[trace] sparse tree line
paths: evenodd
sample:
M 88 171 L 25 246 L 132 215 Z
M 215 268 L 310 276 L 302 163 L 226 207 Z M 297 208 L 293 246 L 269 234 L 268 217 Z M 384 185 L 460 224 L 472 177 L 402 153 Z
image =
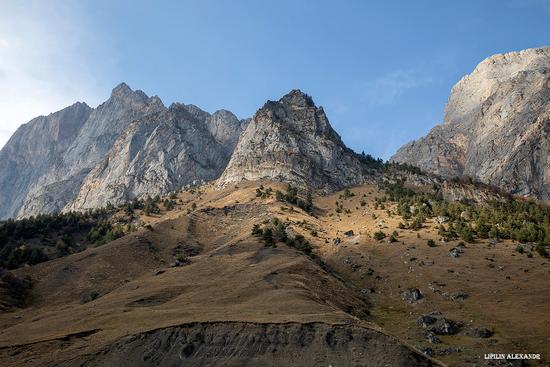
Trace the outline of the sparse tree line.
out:
M 306 213 L 312 214 L 314 209 L 312 195 L 310 191 L 307 192 L 305 200 L 304 200 L 298 196 L 298 189 L 290 184 L 288 184 L 285 194 L 277 189 L 275 193 L 276 200 L 298 206 L 299 208 L 303 209 Z
M 148 216 L 160 213 L 161 199 L 158 195 L 152 198 L 141 199 L 137 198 L 117 208 L 109 202 L 104 208 L 92 209 L 82 212 L 43 214 L 19 220 L 10 219 L 0 222 L 0 267 L 14 269 L 23 265 L 33 265 L 59 257 L 84 250 L 88 246 L 100 246 L 117 239 L 128 233 L 135 231 L 140 225 L 133 224 L 136 218 L 135 211 L 139 211 Z M 177 194 L 173 191 L 162 203 L 165 210 L 169 211 L 175 209 Z M 115 220 L 112 216 L 121 209 L 126 216 Z
M 122 236 L 124 232 L 121 226 L 113 224 L 109 219 L 115 210 L 110 206 L 105 208 L 78 212 L 43 214 L 19 220 L 10 219 L 6 221 L 0 222 L 0 267 L 13 269 L 25 264 L 34 265 L 58 257 L 82 250 L 89 244 L 100 245 Z
M 451 202 L 445 201 L 440 193 L 420 193 L 405 187 L 403 181 L 380 183 L 380 188 L 385 192 L 385 196 L 377 199 L 375 206 L 384 209 L 385 202 L 393 202 L 397 204 L 396 213 L 402 217 L 404 221 L 400 225 L 400 229 L 420 229 L 428 218 L 434 218 L 439 225 L 439 235 L 447 240 L 461 239 L 467 242 L 474 242 L 478 239 L 509 239 L 524 243 L 536 243 L 538 252 L 545 256 L 546 247 L 550 245 L 550 208 L 530 200 L 508 199 L 501 201 L 493 201 L 483 204 L 478 204 L 466 199 L 459 202 Z
M 275 217 L 270 220 L 266 220 L 260 224 L 255 224 L 252 229 L 252 235 L 253 235 L 261 239 L 266 246 L 271 247 L 277 247 L 277 244 L 283 243 L 300 251 L 313 258 L 312 246 L 302 235 L 298 234 L 292 237 L 288 235 L 287 231 L 288 223 L 281 220 Z

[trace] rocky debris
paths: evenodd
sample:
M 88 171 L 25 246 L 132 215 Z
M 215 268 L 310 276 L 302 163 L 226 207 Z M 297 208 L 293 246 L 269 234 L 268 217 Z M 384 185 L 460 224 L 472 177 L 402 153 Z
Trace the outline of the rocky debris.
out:
M 419 326 L 425 328 L 435 323 L 437 320 L 436 318 L 430 315 L 422 315 L 417 319 L 416 323 L 418 327 Z
M 348 237 L 350 237 L 354 236 L 354 232 L 353 230 L 349 230 L 345 232 L 344 231 L 344 235 Z
M 373 288 L 365 288 L 360 290 L 361 294 L 365 295 L 368 294 L 375 294 L 376 292 L 377 291 Z
M 354 272 L 361 268 L 363 266 L 353 261 L 352 257 L 348 256 L 343 260 L 343 264 L 349 266 L 353 272 Z
M 326 192 L 331 192 L 342 188 L 374 181 L 377 174 L 365 166 L 357 155 L 344 145 L 340 137 L 332 128 L 322 108 L 316 107 L 311 98 L 299 90 L 293 90 L 278 101 L 268 101 L 254 116 L 241 136 L 227 167 L 217 182 L 217 187 L 222 187 L 242 181 L 273 180 L 291 184 L 303 189 L 320 189 Z
M 550 156 L 550 46 L 491 56 L 479 64 L 471 74 L 464 77 L 453 87 L 445 111 L 443 124 L 434 127 L 427 136 L 402 146 L 390 160 L 415 165 L 426 172 L 435 173 L 446 177 L 469 176 L 519 195 L 527 195 L 546 200 L 550 198 L 550 167 L 548 163 Z
M 126 336 L 105 346 L 97 353 L 79 354 L 66 361 L 53 363 L 61 367 L 78 365 L 105 366 L 123 365 L 127 366 L 144 367 L 153 365 L 168 366 L 182 365 L 189 366 L 209 366 L 220 365 L 243 366 L 347 366 L 357 361 L 364 365 L 365 356 L 368 356 L 368 364 L 375 366 L 434 366 L 433 361 L 414 350 L 399 343 L 396 339 L 373 330 L 350 325 L 330 325 L 322 323 L 309 323 L 305 324 L 291 323 L 278 324 L 233 322 L 216 322 L 194 323 L 154 330 L 131 336 Z
M 493 331 L 487 328 L 483 327 L 477 327 L 479 328 L 475 328 L 469 332 L 469 336 L 470 335 L 477 338 L 489 338 L 493 335 Z
M 426 335 L 426 339 L 429 340 L 427 341 L 433 344 L 437 344 L 441 343 L 441 341 L 434 333 L 430 332 L 429 331 Z
M 471 218 L 470 213 L 466 211 L 462 211 L 460 214 L 460 218 L 466 220 L 464 221 L 469 221 Z
M 423 347 L 419 348 L 420 351 L 421 352 L 427 356 L 432 357 L 434 354 L 434 352 L 432 348 L 428 347 Z
M 451 346 L 452 347 L 449 347 L 442 349 L 435 350 L 434 353 L 435 355 L 440 356 L 448 355 L 456 353 L 461 352 L 461 350 L 460 348 Z
M 438 335 L 453 335 L 457 334 L 460 330 L 460 326 L 459 323 L 455 322 L 455 321 L 444 318 L 439 318 L 430 330 L 432 332 Z
M 440 216 L 436 217 L 436 223 L 439 224 L 443 224 L 448 222 L 449 218 L 445 216 Z
M 417 288 L 409 288 L 403 292 L 402 296 L 404 300 L 408 303 L 412 304 L 416 303 L 424 297 L 420 290 Z
M 462 248 L 458 247 L 455 247 L 450 250 L 449 251 L 449 255 L 452 257 L 456 258 L 460 257 L 460 255 L 464 252 Z
M 438 288 L 442 288 L 446 286 L 446 284 L 437 282 L 438 281 L 433 281 L 433 282 L 428 284 L 428 289 L 435 293 L 439 293 L 439 295 L 442 291 Z
M 191 261 L 187 256 L 183 255 L 178 255 L 170 265 L 172 267 L 180 267 L 185 266 L 191 264 Z
M 442 296 L 452 301 L 464 301 L 469 295 L 465 292 L 460 291 L 456 292 L 445 292 L 441 293 Z

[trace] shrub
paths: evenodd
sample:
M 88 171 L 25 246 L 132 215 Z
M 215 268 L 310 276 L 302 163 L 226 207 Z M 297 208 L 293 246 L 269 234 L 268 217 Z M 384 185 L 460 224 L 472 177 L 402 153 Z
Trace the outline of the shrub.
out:
M 539 244 L 537 245 L 536 245 L 535 249 L 541 257 L 548 258 L 550 257 L 550 255 L 547 250 L 543 245 Z
M 386 234 L 382 231 L 378 231 L 374 233 L 374 238 L 379 241 L 384 239 L 386 236 Z
M 436 244 L 434 240 L 433 239 L 429 239 L 427 242 L 427 245 L 430 247 L 436 247 Z
M 298 197 L 298 191 L 296 187 L 294 187 L 290 184 L 288 184 L 286 193 L 282 193 L 281 191 L 277 190 L 275 193 L 276 199 L 277 201 L 286 202 L 290 204 L 295 205 L 307 212 L 311 214 L 313 210 L 313 201 L 311 192 L 308 192 L 306 196 L 306 200 L 303 200 Z
M 260 225 L 258 224 L 254 224 L 252 230 L 252 235 L 256 236 L 260 236 L 264 233 L 263 232 Z

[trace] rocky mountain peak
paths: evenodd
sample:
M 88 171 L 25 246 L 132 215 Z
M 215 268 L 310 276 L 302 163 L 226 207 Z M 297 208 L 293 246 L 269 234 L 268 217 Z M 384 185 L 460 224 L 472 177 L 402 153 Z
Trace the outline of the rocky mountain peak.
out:
M 256 112 L 256 117 L 258 121 L 269 121 L 270 123 L 279 124 L 282 129 L 294 129 L 297 134 L 305 133 L 309 135 L 318 135 L 333 140 L 343 146 L 340 136 L 332 128 L 328 120 L 322 107 L 317 107 L 311 97 L 298 89 L 294 89 L 277 101 L 267 101 L 261 109 Z
M 464 77 L 453 87 L 445 110 L 444 123 L 433 128 L 427 136 L 405 145 L 393 156 L 392 160 L 417 166 L 425 171 L 448 177 L 466 175 L 516 194 L 550 200 L 550 46 L 491 56 L 481 62 L 472 73 Z
M 289 105 L 293 107 L 303 108 L 308 107 L 314 107 L 315 105 L 312 98 L 310 96 L 298 89 L 294 89 L 282 97 L 282 98 L 278 101 L 286 105 Z
M 129 99 L 136 100 L 140 100 L 144 101 L 148 99 L 148 97 L 143 91 L 139 90 L 133 91 L 126 83 L 122 82 L 113 89 L 111 93 L 111 98 L 114 99 L 128 100 Z
M 293 90 L 276 102 L 270 100 L 256 113 L 243 132 L 227 167 L 217 183 L 220 187 L 245 180 L 274 180 L 292 184 L 304 188 L 331 191 L 347 186 L 366 182 L 372 178 L 371 173 L 366 170 L 352 151 L 345 147 L 337 133 L 333 130 L 322 108 L 316 107 L 311 98 L 299 90 Z

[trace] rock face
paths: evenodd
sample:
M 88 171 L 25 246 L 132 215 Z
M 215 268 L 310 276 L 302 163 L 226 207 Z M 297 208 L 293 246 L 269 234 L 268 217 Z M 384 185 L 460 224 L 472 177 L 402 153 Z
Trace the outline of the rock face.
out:
M 346 147 L 339 136 L 332 128 L 322 108 L 315 105 L 309 96 L 298 90 L 293 90 L 276 102 L 268 101 L 254 116 L 243 133 L 227 167 L 217 183 L 220 187 L 246 180 L 250 181 L 268 179 L 292 184 L 301 187 L 306 187 L 330 191 L 371 181 L 373 174 L 360 162 L 355 153 Z
M 167 109 L 158 97 L 149 97 L 141 91 L 133 91 L 124 83 L 116 87 L 107 101 L 94 109 L 82 103 L 77 103 L 51 115 L 39 117 L 20 127 L 0 152 L 0 219 L 11 217 L 21 217 L 70 209 L 92 208 L 105 205 L 109 202 L 116 203 L 139 196 L 166 192 L 197 180 L 209 180 L 219 177 L 227 163 L 245 123 L 240 121 L 228 111 L 219 111 L 211 115 L 195 106 L 176 104 Z
M 234 115 L 227 111 L 217 112 L 211 115 L 191 105 L 173 104 L 170 108 L 142 117 L 131 124 L 116 141 L 105 159 L 91 171 L 84 181 L 76 197 L 65 209 L 70 210 L 79 210 L 99 207 L 108 202 L 118 205 L 137 197 L 152 196 L 174 190 L 194 181 L 211 180 L 218 178 L 225 167 L 236 144 L 240 133 L 240 123 Z
M 20 127 L 0 152 L 0 218 L 14 217 L 28 201 L 29 192 L 39 190 L 38 183 L 45 176 L 55 172 L 55 168 L 60 166 L 64 155 L 73 143 L 92 112 L 90 107 L 82 103 L 78 103 L 48 116 L 41 116 Z
M 545 200 L 550 199 L 550 47 L 543 47 L 489 57 L 478 65 L 474 71 L 459 81 L 453 88 L 445 110 L 444 123 L 433 128 L 427 136 L 405 145 L 392 157 L 393 161 L 415 165 L 424 170 L 447 177 L 464 175 L 476 178 L 483 182 L 496 186 L 515 194 L 535 197 Z
M 299 324 L 295 323 L 281 324 L 261 324 L 226 322 L 224 323 L 199 323 L 157 330 L 139 335 L 126 337 L 114 343 L 97 353 L 75 358 L 57 365 L 62 366 L 87 365 L 113 366 L 128 365 L 139 367 L 148 367 L 153 365 L 161 367 L 180 365 L 191 366 L 318 366 L 346 366 L 357 365 L 356 360 L 367 366 L 435 366 L 430 360 L 418 352 L 401 345 L 395 340 L 384 334 L 355 326 L 329 325 L 321 323 Z M 368 362 L 364 361 L 367 354 Z

